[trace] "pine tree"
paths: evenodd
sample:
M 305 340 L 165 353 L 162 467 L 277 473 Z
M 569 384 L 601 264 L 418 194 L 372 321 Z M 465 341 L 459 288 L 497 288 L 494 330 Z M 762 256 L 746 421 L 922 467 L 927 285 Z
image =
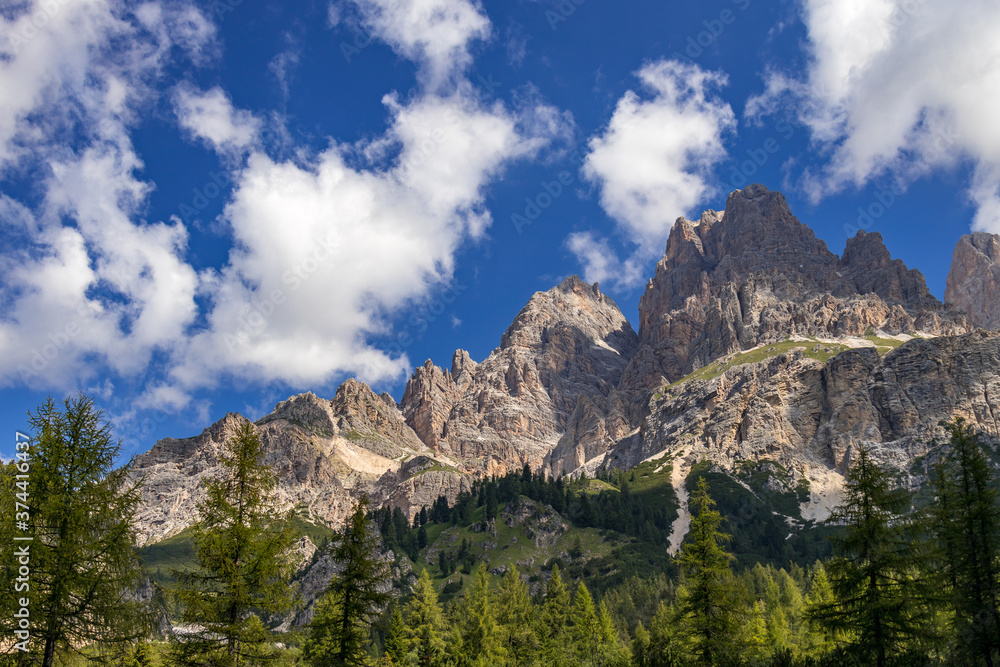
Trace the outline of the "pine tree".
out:
M 402 613 L 399 604 L 394 604 L 390 618 L 390 624 L 384 642 L 385 653 L 390 659 L 393 665 L 402 665 L 406 663 L 407 659 L 407 647 L 406 628 L 404 622 Z
M 572 611 L 572 634 L 577 653 L 581 662 L 597 666 L 598 662 L 598 652 L 600 637 L 599 621 L 592 597 L 582 580 L 578 585 L 574 596 Z
M 459 621 L 468 659 L 470 664 L 485 667 L 501 663 L 505 653 L 501 644 L 500 629 L 497 618 L 497 612 L 490 587 L 489 577 L 485 565 L 479 565 L 475 573 L 475 581 L 459 607 Z
M 414 592 L 414 596 L 407 605 L 404 615 L 407 631 L 407 644 L 409 651 L 416 653 L 419 664 L 425 667 L 440 664 L 445 648 L 444 634 L 445 630 L 444 616 L 431 580 L 426 570 L 421 570 Z
M 263 462 L 263 446 L 252 424 L 243 422 L 220 455 L 222 474 L 208 483 L 205 499 L 198 505 L 199 520 L 192 526 L 198 571 L 174 573 L 179 582 L 173 593 L 180 608 L 181 621 L 198 629 L 187 635 L 174 635 L 171 659 L 174 664 L 231 667 L 263 663 L 277 655 L 269 647 L 268 633 L 257 614 L 282 613 L 291 607 L 292 593 L 286 581 L 291 569 L 289 555 L 294 539 L 291 511 L 284 514 L 277 512 L 270 499 L 277 482 L 273 470 Z
M 16 596 L 30 598 L 31 637 L 22 664 L 54 665 L 61 655 L 84 644 L 99 643 L 118 653 L 150 632 L 152 611 L 132 596 L 145 578 L 136 553 L 135 521 L 142 481 L 130 475 L 130 464 L 114 469 L 121 445 L 113 440 L 111 425 L 88 397 L 80 395 L 65 400 L 60 409 L 50 397 L 29 420 L 35 437 L 5 469 L 3 493 L 3 547 L 16 550 L 5 559 L 4 567 L 18 563 L 17 551 L 25 548 L 30 570 L 30 596 L 23 591 Z M 0 623 L 6 641 L 13 636 L 14 609 L 7 609 Z M 12 590 L 15 584 L 10 576 L 4 586 Z M 34 538 L 15 542 L 13 536 Z
M 496 520 L 498 508 L 498 503 L 493 483 L 487 486 L 485 506 L 486 506 L 485 515 L 485 519 L 488 521 Z
M 539 614 L 538 631 L 541 658 L 544 664 L 558 666 L 565 664 L 567 658 L 569 641 L 568 622 L 571 606 L 571 602 L 569 592 L 562 578 L 558 564 L 553 565 Z
M 711 665 L 733 657 L 736 651 L 734 646 L 740 634 L 745 608 L 731 570 L 730 562 L 735 558 L 721 546 L 732 538 L 720 530 L 722 518 L 709 494 L 707 482 L 701 477 L 690 499 L 692 515 L 689 532 L 689 540 L 684 542 L 679 559 L 685 583 L 684 595 L 680 596 L 679 609 L 683 627 L 690 641 L 694 655 L 702 664 Z
M 959 418 L 954 422 L 942 424 L 950 434 L 951 451 L 933 471 L 932 480 L 937 498 L 930 511 L 931 526 L 935 539 L 935 568 L 940 590 L 944 591 L 944 601 L 953 612 L 952 623 L 958 646 L 971 655 L 978 656 L 991 667 L 1000 653 L 1000 512 L 994 478 L 979 438 Z
M 341 565 L 341 570 L 333 577 L 316 609 L 309 631 L 309 638 L 305 645 L 304 658 L 316 666 L 338 666 L 363 665 L 367 663 L 370 640 L 370 626 L 380 611 L 391 599 L 388 590 L 389 577 L 388 564 L 380 558 L 378 551 L 378 532 L 367 516 L 369 501 L 364 495 L 358 503 L 343 532 L 335 538 L 332 554 L 333 561 Z
M 532 628 L 533 610 L 529 593 L 526 586 L 514 568 L 510 568 L 504 576 L 497 593 L 497 616 L 499 624 L 501 642 L 505 649 L 509 664 L 515 666 L 529 664 L 536 651 L 535 636 Z
M 835 603 L 814 608 L 813 616 L 822 620 L 833 630 L 849 634 L 852 651 L 868 663 L 883 667 L 891 656 L 904 652 L 910 639 L 920 636 L 923 611 L 913 580 L 915 565 L 910 541 L 904 530 L 906 523 L 904 512 L 909 506 L 908 495 L 893 486 L 889 473 L 872 459 L 867 449 L 860 448 L 856 460 L 847 473 L 842 504 L 835 509 L 830 521 L 844 525 L 844 536 L 834 539 L 837 555 L 828 565 L 827 571 L 836 599 Z

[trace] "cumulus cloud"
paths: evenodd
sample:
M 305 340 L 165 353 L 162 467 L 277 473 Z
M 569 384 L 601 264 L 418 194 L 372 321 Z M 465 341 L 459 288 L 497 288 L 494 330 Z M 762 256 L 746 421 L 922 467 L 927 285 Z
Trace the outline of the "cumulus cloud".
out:
M 473 41 L 488 36 L 491 28 L 477 3 L 457 0 L 360 0 L 357 4 L 373 35 L 417 63 L 422 86 L 405 101 L 390 93 L 384 99 L 389 129 L 382 135 L 351 145 L 332 139 L 320 154 L 303 147 L 286 160 L 268 152 L 260 117 L 235 107 L 225 89 L 171 85 L 169 96 L 184 134 L 238 160 L 223 160 L 232 183 L 223 214 L 233 239 L 228 258 L 222 265 L 195 271 L 188 256 L 189 234 L 181 220 L 149 221 L 142 219 L 153 184 L 140 180 L 143 166 L 129 138 L 141 107 L 158 101 L 154 83 L 179 51 L 195 62 L 214 57 L 213 28 L 191 8 L 145 3 L 133 12 L 114 0 L 92 0 L 71 5 L 0 60 L 0 85 L 13 93 L 0 99 L 0 166 L 43 170 L 41 200 L 29 203 L 0 194 L 0 223 L 28 241 L 6 251 L 9 267 L 0 294 L 5 310 L 0 322 L 0 382 L 43 388 L 93 386 L 108 374 L 143 382 L 148 389 L 119 416 L 127 422 L 143 409 L 181 410 L 199 389 L 227 382 L 313 384 L 349 373 L 370 381 L 401 377 L 410 367 L 406 357 L 376 349 L 370 340 L 391 333 L 387 323 L 393 311 L 428 300 L 451 281 L 457 248 L 482 236 L 492 219 L 485 205 L 485 189 L 511 161 L 533 155 L 568 136 L 572 120 L 529 91 L 509 107 L 500 101 L 486 102 L 464 75 Z M 7 16 L 7 28 L 21 26 L 25 18 Z
M 1000 232 L 1000 131 L 993 111 L 1000 102 L 1000 43 L 994 38 L 1000 29 L 1000 5 L 990 2 L 936 3 L 925 0 L 802 0 L 802 16 L 808 31 L 808 69 L 802 77 L 779 71 L 771 72 L 766 91 L 749 102 L 746 112 L 753 117 L 787 104 L 795 109 L 829 159 L 820 171 L 808 174 L 803 184 L 816 200 L 851 185 L 862 186 L 874 177 L 889 174 L 906 184 L 936 168 L 948 167 L 969 159 L 975 168 L 968 194 L 977 207 L 974 228 Z
M 428 90 L 435 91 L 456 82 L 472 61 L 471 42 L 488 38 L 492 30 L 490 22 L 478 1 L 474 0 L 352 0 L 362 14 L 363 23 L 373 36 L 391 46 L 396 52 L 420 66 L 420 77 Z
M 0 287 L 4 313 L 0 321 L 0 382 L 39 388 L 76 389 L 107 367 L 122 375 L 142 372 L 156 352 L 169 347 L 195 315 L 196 274 L 183 260 L 188 236 L 180 223 L 148 223 L 140 217 L 150 186 L 136 176 L 143 166 L 128 135 L 138 107 L 152 96 L 149 86 L 177 48 L 196 58 L 207 51 L 201 42 L 213 33 L 195 9 L 144 4 L 133 14 L 120 2 L 94 0 L 74 3 L 26 3 L 1 19 L 0 85 L 6 91 L 0 103 L 0 166 L 39 174 L 41 189 L 39 202 L 15 202 L 6 196 L 0 208 L 4 224 L 26 233 L 31 242 L 7 245 L 2 251 L 8 270 Z
M 713 95 L 713 91 L 727 82 L 724 74 L 702 70 L 696 65 L 670 60 L 648 64 L 636 73 L 649 95 L 644 98 L 630 89 L 619 101 L 611 119 L 602 133 L 590 139 L 583 169 L 584 176 L 599 187 L 601 207 L 616 221 L 623 240 L 637 247 L 633 254 L 622 262 L 605 240 L 596 239 L 591 232 L 576 233 L 567 240 L 568 247 L 583 265 L 588 280 L 611 280 L 617 287 L 631 287 L 641 282 L 644 264 L 660 253 L 673 221 L 680 215 L 686 213 L 713 191 L 709 183 L 710 168 L 726 156 L 722 137 L 736 125 L 731 107 Z
M 387 143 L 398 148 L 387 164 L 360 168 L 349 165 L 353 147 L 333 144 L 310 165 L 276 161 L 261 153 L 254 153 L 239 178 L 225 214 L 237 238 L 227 266 L 205 280 L 213 302 L 207 328 L 193 336 L 180 353 L 172 377 L 183 388 L 203 386 L 222 372 L 239 377 L 265 377 L 293 383 L 320 383 L 336 373 L 351 372 L 369 381 L 399 377 L 409 369 L 409 360 L 370 347 L 367 336 L 387 332 L 384 316 L 401 307 L 424 299 L 451 279 L 456 249 L 463 240 L 481 235 L 491 218 L 483 203 L 483 188 L 510 160 L 535 152 L 545 139 L 520 133 L 518 118 L 499 105 L 483 109 L 474 99 L 458 94 L 450 97 L 426 96 L 401 107 L 392 96 L 385 100 L 394 122 L 375 155 L 381 159 Z
M 231 152 L 245 149 L 256 140 L 261 127 L 261 122 L 247 111 L 234 109 L 231 100 L 219 86 L 207 91 L 197 91 L 187 84 L 177 88 L 174 98 L 175 107 L 179 123 L 195 137 L 205 140 L 218 152 Z

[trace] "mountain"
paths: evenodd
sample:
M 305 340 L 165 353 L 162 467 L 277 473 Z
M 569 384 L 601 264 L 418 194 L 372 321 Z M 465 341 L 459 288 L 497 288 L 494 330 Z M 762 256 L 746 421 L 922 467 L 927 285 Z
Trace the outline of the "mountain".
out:
M 737 480 L 748 465 L 768 465 L 770 487 L 800 492 L 801 500 L 780 510 L 791 521 L 823 518 L 837 500 L 844 470 L 860 445 L 904 471 L 939 432 L 938 420 L 963 416 L 988 435 L 1000 436 L 1000 334 L 973 330 L 983 309 L 964 296 L 943 304 L 929 292 L 922 274 L 890 256 L 879 234 L 858 232 L 839 258 L 791 213 L 782 195 L 757 184 L 729 194 L 724 212 L 706 211 L 697 222 L 678 218 L 640 303 L 636 333 L 612 299 L 575 276 L 532 296 L 487 357 L 479 362 L 457 349 L 447 370 L 428 361 L 413 371 L 399 403 L 355 380 L 346 381 L 331 400 L 305 394 L 289 398 L 256 423 L 271 463 L 280 476 L 279 500 L 307 521 L 336 526 L 363 492 L 378 506 L 400 507 L 409 518 L 442 494 L 451 502 L 476 479 L 529 467 L 556 476 L 613 467 L 628 469 L 660 457 L 670 461 L 670 483 L 681 507 L 670 542 L 675 549 L 685 534 L 686 477 L 692 466 L 704 464 Z M 193 520 L 204 477 L 216 471 L 218 448 L 242 417 L 230 414 L 193 439 L 163 439 L 137 460 L 136 472 L 148 478 L 140 521 L 140 534 L 150 543 L 178 533 Z M 973 236 L 959 263 L 971 268 L 997 255 Z M 958 291 L 989 299 L 996 283 Z
M 1000 329 L 1000 236 L 982 232 L 961 236 L 954 250 L 952 264 L 947 279 L 945 301 L 966 311 L 975 325 L 987 329 Z

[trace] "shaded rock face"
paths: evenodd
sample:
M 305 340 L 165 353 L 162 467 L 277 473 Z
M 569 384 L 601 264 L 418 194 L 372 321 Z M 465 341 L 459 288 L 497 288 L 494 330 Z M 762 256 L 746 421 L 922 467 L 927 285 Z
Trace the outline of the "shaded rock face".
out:
M 861 232 L 847 244 L 843 258 L 837 258 L 813 232 L 792 215 L 783 196 L 758 184 L 730 194 L 724 214 L 708 211 L 696 222 L 679 219 L 670 233 L 666 250 L 640 302 L 640 350 L 625 374 L 622 388 L 648 390 L 677 379 L 723 355 L 795 334 L 833 337 L 864 334 L 869 328 L 894 333 L 962 334 L 970 328 L 963 314 L 943 305 L 931 295 L 920 272 L 890 258 L 879 234 Z
M 488 474 L 521 468 L 525 462 L 537 469 L 565 432 L 581 401 L 604 404 L 619 382 L 622 374 L 637 347 L 637 336 L 614 302 L 594 285 L 586 284 L 574 275 L 549 291 L 536 293 L 501 338 L 501 345 L 478 365 L 463 351 L 456 351 L 450 372 L 427 363 L 410 378 L 401 404 L 408 423 L 430 447 L 457 461 L 468 471 Z
M 947 285 L 945 293 L 945 302 L 964 310 L 974 325 L 987 329 L 1000 329 L 1000 236 L 983 232 L 975 233 L 961 237 L 954 250 L 951 268 L 947 277 Z
M 625 440 L 610 455 L 611 464 L 625 469 L 660 451 L 686 448 L 731 470 L 740 461 L 768 459 L 790 468 L 846 469 L 859 445 L 872 448 L 881 461 L 903 469 L 913 457 L 925 454 L 933 437 L 943 437 L 938 421 L 963 417 L 979 431 L 998 438 L 1000 430 L 1000 333 L 978 331 L 961 336 L 911 340 L 881 358 L 874 347 L 851 349 L 824 362 L 808 357 L 801 351 L 790 351 L 762 361 L 735 366 L 708 380 L 690 379 L 652 398 L 650 414 L 641 425 L 639 437 Z

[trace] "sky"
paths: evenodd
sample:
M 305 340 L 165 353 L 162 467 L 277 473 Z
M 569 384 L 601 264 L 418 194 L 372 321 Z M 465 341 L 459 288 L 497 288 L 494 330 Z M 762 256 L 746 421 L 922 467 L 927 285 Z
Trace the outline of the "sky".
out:
M 340 0 L 326 1 L 204 0 L 9 0 L 0 4 L 0 224 L 4 267 L 0 280 L 0 456 L 12 455 L 16 433 L 45 398 L 86 392 L 113 424 L 125 457 L 145 451 L 159 438 L 193 436 L 230 411 L 259 419 L 279 401 L 307 390 L 331 398 L 342 381 L 353 376 L 400 399 L 411 369 L 428 359 L 447 368 L 457 347 L 483 360 L 533 293 L 549 289 L 572 273 L 599 284 L 637 327 L 637 305 L 676 218 L 724 208 L 727 193 L 756 181 L 785 194 L 794 213 L 838 254 L 858 229 L 880 232 L 891 254 L 923 272 L 933 293 L 941 299 L 954 244 L 970 230 L 1000 231 L 1000 3 L 982 0 L 708 0 L 700 2 L 577 0 Z

